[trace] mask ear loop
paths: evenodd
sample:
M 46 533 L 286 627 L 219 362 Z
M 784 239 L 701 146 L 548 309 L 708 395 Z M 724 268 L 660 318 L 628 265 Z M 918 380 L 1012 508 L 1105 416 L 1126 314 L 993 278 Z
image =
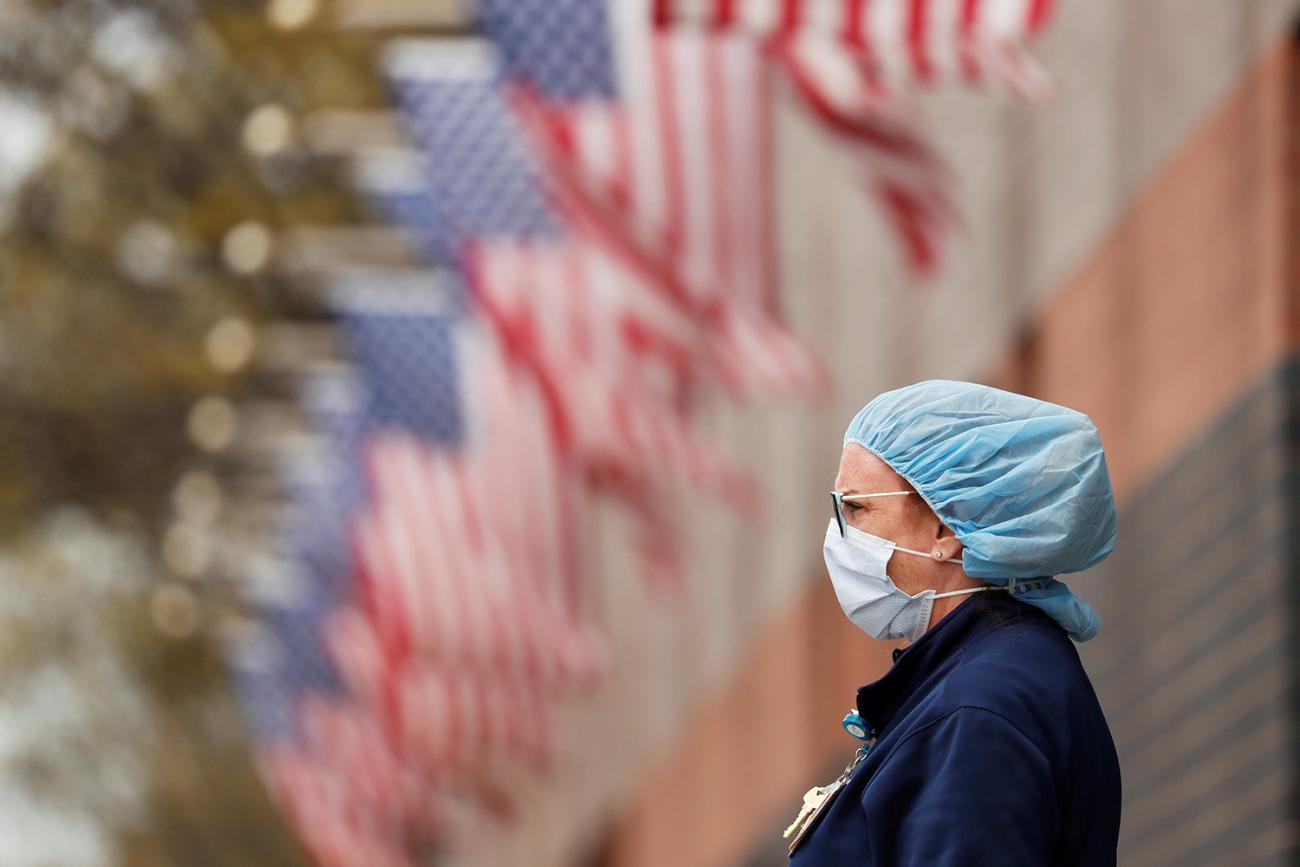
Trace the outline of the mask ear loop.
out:
M 939 594 L 935 594 L 932 598 L 936 599 L 951 596 L 962 595 L 991 590 L 1006 590 L 1013 593 L 1016 586 L 1016 579 L 1009 579 L 1008 586 L 1004 588 L 988 585 L 977 588 L 971 588 Z M 940 561 L 936 552 L 931 554 L 895 545 L 895 550 L 903 551 L 933 561 Z M 951 560 L 949 563 L 958 564 L 958 560 Z
M 903 551 L 935 562 L 942 562 L 937 552 L 929 553 L 916 550 L 895 545 L 895 550 Z M 950 563 L 956 564 L 957 560 L 951 560 Z

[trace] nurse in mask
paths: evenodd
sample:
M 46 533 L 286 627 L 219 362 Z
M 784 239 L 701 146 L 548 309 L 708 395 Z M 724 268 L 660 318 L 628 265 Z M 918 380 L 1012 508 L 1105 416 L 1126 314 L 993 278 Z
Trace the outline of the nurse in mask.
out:
M 862 744 L 839 779 L 810 789 L 788 831 L 793 865 L 965 865 L 1114 865 L 1122 797 L 1119 766 L 1110 730 L 1073 643 L 1095 638 L 1101 626 L 1096 611 L 1055 576 L 1087 569 L 1104 559 L 1114 547 L 1118 517 L 1098 430 L 1086 415 L 1059 405 L 973 383 L 931 380 L 880 394 L 855 416 L 844 437 L 823 551 L 829 577 L 845 616 L 874 639 L 902 639 L 888 673 L 859 689 L 843 727 Z

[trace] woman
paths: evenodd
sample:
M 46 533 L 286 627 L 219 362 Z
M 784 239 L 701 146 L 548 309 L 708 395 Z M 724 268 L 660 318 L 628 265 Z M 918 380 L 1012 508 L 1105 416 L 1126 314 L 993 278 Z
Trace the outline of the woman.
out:
M 1115 545 L 1117 518 L 1104 452 L 1096 429 L 1086 414 L 980 384 L 936 380 L 919 383 L 877 396 L 854 418 L 845 435 L 823 554 L 837 598 L 849 619 L 875 639 L 907 639 L 886 675 L 858 690 L 856 707 L 843 726 L 864 744 L 838 782 L 810 790 L 790 831 L 792 865 L 875 865 L 879 867 L 980 865 L 1114 865 L 1120 817 L 1120 770 L 1110 731 L 1072 641 L 1087 641 L 1099 632 L 1098 614 L 1052 575 L 1083 570 L 1104 559 Z

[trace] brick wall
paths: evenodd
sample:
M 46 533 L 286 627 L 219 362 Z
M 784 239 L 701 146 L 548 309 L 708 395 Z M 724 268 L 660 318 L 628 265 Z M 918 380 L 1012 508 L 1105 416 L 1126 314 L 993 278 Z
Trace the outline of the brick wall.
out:
M 1120 863 L 1127 865 L 1278 865 L 1295 863 L 1295 813 L 1291 797 L 1296 778 L 1296 741 L 1294 642 L 1296 631 L 1296 522 L 1295 407 L 1300 404 L 1300 363 L 1285 362 L 1254 385 L 1163 473 L 1132 496 L 1121 513 L 1120 539 L 1114 554 L 1087 577 L 1088 594 L 1102 615 L 1104 639 L 1081 646 L 1081 653 L 1107 714 L 1123 767 L 1124 797 Z

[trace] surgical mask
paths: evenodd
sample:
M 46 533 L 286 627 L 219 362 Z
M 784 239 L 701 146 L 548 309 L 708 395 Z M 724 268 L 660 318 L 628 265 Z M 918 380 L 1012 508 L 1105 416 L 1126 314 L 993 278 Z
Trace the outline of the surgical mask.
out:
M 824 558 L 833 587 L 842 610 L 853 623 L 875 639 L 906 638 L 914 642 L 928 629 L 934 599 L 974 593 L 994 588 L 982 587 L 939 593 L 929 588 L 913 596 L 899 589 L 887 575 L 886 567 L 895 550 L 932 560 L 928 553 L 902 547 L 891 541 L 846 525 L 843 537 L 833 518 L 828 527 L 824 545 Z

